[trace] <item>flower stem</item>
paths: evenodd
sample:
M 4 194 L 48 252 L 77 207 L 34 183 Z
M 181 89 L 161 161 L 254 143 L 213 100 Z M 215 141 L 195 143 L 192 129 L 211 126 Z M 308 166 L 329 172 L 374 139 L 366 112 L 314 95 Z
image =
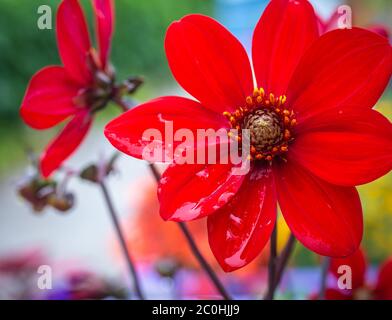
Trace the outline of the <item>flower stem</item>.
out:
M 328 257 L 324 257 L 321 267 L 321 279 L 320 283 L 319 300 L 325 300 L 325 298 L 327 282 L 328 271 L 330 266 L 330 258 Z
M 122 112 L 126 112 L 133 108 L 136 104 L 133 100 L 127 99 L 129 100 L 121 99 L 114 99 L 113 101 L 119 106 L 122 111 Z
M 274 295 L 275 290 L 277 289 L 279 285 L 284 272 L 287 265 L 290 257 L 293 251 L 296 240 L 293 234 L 290 234 L 289 240 L 287 242 L 281 254 L 276 259 L 275 255 L 275 263 L 273 272 L 275 276 L 273 287 L 271 290 L 270 286 L 264 298 L 266 300 L 272 300 Z M 272 240 L 277 236 L 273 233 L 270 240 Z M 271 282 L 271 278 L 269 278 L 269 285 Z M 273 245 L 273 241 L 271 241 L 271 245 Z M 270 277 L 271 272 L 269 272 Z M 273 250 L 270 251 L 273 253 Z M 271 265 L 271 259 L 270 262 Z M 272 268 L 272 266 L 269 267 Z
M 293 234 L 290 234 L 290 236 L 281 254 L 278 259 L 276 271 L 275 284 L 275 290 L 279 285 L 282 277 L 290 257 L 293 251 L 296 240 L 296 239 Z
M 185 223 L 179 222 L 178 224 L 187 241 L 190 248 L 193 254 L 199 263 L 202 268 L 206 273 L 209 277 L 211 281 L 214 285 L 216 289 L 221 295 L 225 300 L 231 300 L 232 298 L 226 290 L 216 274 L 201 253 L 197 245 Z M 160 174 L 154 164 L 149 163 L 149 167 L 153 175 L 158 183 L 160 179 Z
M 131 257 L 122 231 L 120 225 L 116 212 L 114 208 L 113 203 L 108 190 L 104 181 L 102 179 L 99 183 L 113 223 L 115 229 L 125 258 L 128 266 L 131 277 L 133 279 L 133 283 L 136 295 L 139 299 L 144 300 L 145 298 L 143 292 L 142 292 L 138 275 L 136 268 Z
M 211 267 L 207 262 L 201 253 L 196 244 L 190 232 L 185 223 L 179 222 L 178 224 L 180 228 L 187 240 L 190 248 L 193 254 L 196 258 L 213 283 L 217 290 L 222 296 L 226 300 L 231 300 L 230 296 Z
M 265 300 L 273 300 L 276 287 L 275 285 L 276 281 L 275 282 L 276 278 L 277 256 L 277 226 L 276 222 L 272 232 L 270 240 L 270 255 L 268 269 L 268 289 L 267 293 L 265 297 Z

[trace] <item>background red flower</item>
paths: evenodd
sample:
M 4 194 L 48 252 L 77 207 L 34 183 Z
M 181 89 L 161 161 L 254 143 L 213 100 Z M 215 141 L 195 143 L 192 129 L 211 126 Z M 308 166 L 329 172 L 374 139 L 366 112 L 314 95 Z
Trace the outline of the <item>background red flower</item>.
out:
M 20 113 L 24 121 L 34 129 L 47 129 L 57 125 L 65 120 L 69 120 L 58 136 L 47 146 L 40 159 L 40 169 L 43 176 L 48 177 L 74 152 L 84 139 L 92 123 L 94 111 L 106 104 L 111 92 L 111 73 L 108 62 L 114 19 L 113 0 L 92 0 L 96 19 L 99 49 L 99 57 L 95 52 L 91 43 L 85 18 L 78 0 L 63 0 L 58 8 L 56 29 L 59 53 L 63 66 L 49 66 L 42 69 L 33 76 L 27 89 L 21 105 Z
M 367 299 L 384 300 L 392 300 L 392 259 L 387 259 L 379 268 L 377 279 L 375 283 L 369 283 L 366 275 L 368 264 L 363 250 L 359 249 L 352 255 L 343 259 L 331 259 L 330 271 L 337 280 L 342 274 L 342 272 L 338 272 L 340 266 L 348 266 L 351 268 L 352 282 L 352 289 L 345 289 L 327 288 L 326 293 L 326 299 L 337 300 Z

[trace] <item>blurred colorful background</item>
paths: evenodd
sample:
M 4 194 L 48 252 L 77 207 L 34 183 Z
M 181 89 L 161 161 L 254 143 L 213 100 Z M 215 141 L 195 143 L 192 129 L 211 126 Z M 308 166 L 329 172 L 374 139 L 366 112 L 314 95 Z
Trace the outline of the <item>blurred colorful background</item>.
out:
M 38 132 L 30 129 L 21 122 L 18 111 L 27 83 L 34 72 L 47 64 L 59 64 L 54 30 L 41 30 L 37 28 L 38 7 L 43 4 L 51 6 L 54 19 L 59 0 L 32 0 L 26 1 L 0 0 L 0 299 L 38 299 L 131 298 L 126 267 L 119 250 L 105 206 L 95 185 L 71 178 L 66 186 L 76 197 L 72 210 L 63 213 L 50 208 L 34 214 L 30 206 L 19 196 L 17 190 L 31 173 L 29 152 L 39 153 L 53 134 L 50 130 Z M 108 182 L 133 255 L 141 272 L 142 284 L 149 298 L 214 298 L 218 297 L 189 251 L 188 246 L 176 224 L 162 221 L 159 216 L 154 180 L 145 163 L 126 157 L 120 157 L 116 165 L 116 172 Z M 147 1 L 127 0 L 116 0 L 116 32 L 114 38 L 112 60 L 120 79 L 135 75 L 142 75 L 146 82 L 134 98 L 140 102 L 163 94 L 182 93 L 169 72 L 163 47 L 164 32 L 172 21 L 190 13 L 202 13 L 215 17 L 232 31 L 249 50 L 253 28 L 268 1 L 262 0 L 151 0 Z M 365 227 L 363 247 L 372 266 L 369 270 L 370 278 L 375 273 L 380 263 L 392 255 L 392 175 L 388 174 L 375 182 L 360 188 L 365 217 Z M 266 286 L 268 250 L 245 269 L 233 274 L 223 274 L 211 254 L 206 237 L 206 229 L 203 221 L 190 223 L 190 228 L 205 256 L 234 295 L 241 298 L 260 298 Z M 320 258 L 298 244 L 278 296 L 282 298 L 306 298 L 319 287 Z M 320 16 L 327 19 L 341 3 L 352 6 L 354 25 L 364 27 L 380 27 L 392 30 L 392 2 L 388 0 L 312 0 Z M 102 129 L 107 121 L 119 113 L 114 106 L 101 113 L 98 122 L 81 149 L 68 162 L 70 167 L 82 167 L 102 157 L 111 157 L 112 148 L 103 136 Z M 37 288 L 37 267 L 49 264 L 53 273 L 53 290 L 41 290 Z M 376 107 L 392 120 L 392 92 L 391 85 Z M 288 234 L 287 226 L 279 223 L 279 245 L 283 246 Z M 91 8 L 87 0 L 82 1 L 92 29 Z

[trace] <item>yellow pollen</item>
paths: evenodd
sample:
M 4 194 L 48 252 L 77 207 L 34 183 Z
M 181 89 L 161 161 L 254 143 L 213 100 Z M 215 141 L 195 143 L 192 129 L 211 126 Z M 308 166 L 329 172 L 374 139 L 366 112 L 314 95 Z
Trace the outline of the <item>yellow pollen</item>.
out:
M 259 152 L 256 156 L 257 161 L 258 160 L 261 160 L 265 157 L 261 154 Z
M 285 95 L 276 96 L 272 93 L 266 94 L 264 88 L 255 88 L 252 94 L 246 98 L 245 104 L 239 107 L 233 112 L 224 111 L 223 114 L 229 121 L 233 129 L 237 129 L 239 133 L 228 132 L 229 137 L 239 142 L 242 142 L 242 129 L 248 129 L 251 134 L 250 154 L 247 159 L 261 161 L 263 160 L 271 162 L 277 156 L 282 157 L 284 153 L 288 152 L 288 145 L 293 139 L 291 130 L 297 123 L 294 111 L 286 105 L 287 99 Z
M 272 105 L 275 103 L 275 97 L 273 93 L 270 93 L 270 94 L 269 98 Z

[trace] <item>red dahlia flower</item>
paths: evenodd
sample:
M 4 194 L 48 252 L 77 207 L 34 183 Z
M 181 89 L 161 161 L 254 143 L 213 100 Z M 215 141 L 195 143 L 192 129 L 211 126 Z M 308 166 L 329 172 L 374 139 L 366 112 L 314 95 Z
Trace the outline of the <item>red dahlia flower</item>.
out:
M 360 248 L 354 254 L 349 257 L 342 259 L 332 259 L 331 261 L 330 272 L 338 279 L 344 274 L 338 270 L 340 266 L 349 266 L 351 269 L 351 283 L 352 289 L 345 289 L 327 288 L 326 293 L 326 299 L 333 300 L 352 300 L 356 299 L 363 300 L 373 299 L 378 300 L 392 300 L 392 257 L 383 263 L 379 270 L 377 280 L 375 284 L 370 284 L 366 282 L 367 262 L 364 253 Z
M 114 19 L 113 0 L 93 0 L 98 34 L 99 57 L 93 47 L 92 47 L 85 18 L 78 0 L 63 0 L 58 9 L 56 26 L 58 47 L 63 66 L 49 66 L 42 69 L 33 76 L 28 87 L 22 103 L 20 112 L 23 119 L 28 125 L 35 129 L 48 129 L 70 118 L 70 120 L 59 135 L 48 146 L 40 159 L 40 168 L 43 176 L 47 177 L 60 166 L 62 162 L 72 154 L 80 144 L 86 135 L 91 125 L 94 113 L 106 105 L 112 92 L 113 75 L 108 62 Z
M 251 138 L 251 171 L 245 176 L 233 175 L 231 164 L 172 164 L 163 175 L 159 187 L 160 213 L 164 220 L 185 221 L 208 216 L 209 243 L 215 256 L 225 271 L 231 271 L 242 267 L 254 259 L 267 243 L 275 224 L 278 204 L 289 227 L 299 241 L 308 248 L 322 255 L 342 257 L 352 254 L 359 247 L 363 231 L 362 207 L 355 185 L 367 183 L 389 172 L 392 167 L 392 125 L 388 120 L 372 108 L 386 87 L 392 72 L 392 49 L 386 39 L 366 30 L 358 29 L 333 31 L 319 37 L 316 15 L 309 1 L 273 0 L 266 9 L 254 31 L 252 57 L 254 71 L 259 89 L 254 90 L 251 64 L 243 47 L 224 27 L 209 17 L 198 15 L 189 15 L 171 25 L 167 31 L 165 47 L 170 67 L 176 79 L 197 101 L 179 97 L 163 97 L 143 104 L 125 113 L 107 125 L 105 135 L 116 148 L 134 157 L 142 158 L 143 148 L 153 142 L 142 135 L 146 129 L 155 128 L 164 133 L 165 121 L 173 121 L 174 129 L 187 128 L 195 134 L 197 129 L 249 129 Z M 160 147 L 166 148 L 162 140 Z

